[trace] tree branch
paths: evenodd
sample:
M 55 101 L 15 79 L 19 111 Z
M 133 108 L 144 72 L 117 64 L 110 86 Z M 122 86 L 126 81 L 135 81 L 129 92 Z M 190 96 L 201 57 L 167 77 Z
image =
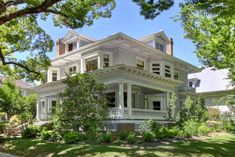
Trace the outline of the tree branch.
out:
M 21 10 L 19 10 L 13 13 L 11 13 L 8 15 L 7 15 L 0 17 L 0 25 L 5 24 L 5 23 L 14 19 L 20 17 L 31 14 L 36 14 L 46 11 L 49 7 L 62 0 L 45 0 L 44 2 L 37 6 L 29 8 L 25 8 Z
M 0 60 L 1 60 L 3 65 L 11 65 L 9 64 L 15 65 L 24 69 L 29 72 L 31 72 L 35 74 L 36 74 L 35 78 L 40 75 L 40 72 L 39 72 L 32 70 L 26 66 L 20 63 L 11 61 L 6 62 L 5 59 L 5 58 L 2 52 L 1 47 L 0 50 Z

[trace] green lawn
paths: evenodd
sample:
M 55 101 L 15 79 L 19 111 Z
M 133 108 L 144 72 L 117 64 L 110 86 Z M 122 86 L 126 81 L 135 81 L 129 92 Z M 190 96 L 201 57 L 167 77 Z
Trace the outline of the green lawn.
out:
M 167 145 L 151 148 L 146 148 L 142 146 L 136 145 L 129 147 L 125 147 L 108 144 L 98 145 L 81 144 L 73 145 L 61 144 L 49 143 L 45 143 L 41 141 L 24 139 L 25 140 L 13 140 L 6 143 L 0 149 L 0 151 L 7 152 L 13 154 L 30 157 L 51 156 L 64 156 L 68 157 L 83 156 L 113 156 L 117 157 L 122 156 L 145 156 L 149 157 L 154 156 L 181 156 L 189 157 L 198 156 L 204 157 L 208 156 L 223 157 L 235 157 L 235 134 L 225 134 L 221 136 L 211 137 L 206 140 L 200 141 L 192 141 L 178 142 Z

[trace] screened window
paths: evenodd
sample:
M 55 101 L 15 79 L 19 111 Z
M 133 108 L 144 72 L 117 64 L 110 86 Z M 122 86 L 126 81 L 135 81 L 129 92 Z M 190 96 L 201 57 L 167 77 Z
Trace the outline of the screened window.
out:
M 138 58 L 136 62 L 138 62 L 136 64 L 138 65 L 136 65 L 138 69 L 144 69 L 144 60 L 139 59 Z
M 57 77 L 58 73 L 57 75 L 57 70 L 52 70 L 52 81 L 57 81 Z
M 104 54 L 103 57 L 103 65 L 104 69 L 105 67 L 109 67 L 110 65 L 110 55 L 108 54 Z
M 152 72 L 156 74 L 159 74 L 160 76 L 160 63 L 153 63 L 152 66 Z
M 115 92 L 111 92 L 113 93 L 107 93 L 106 96 L 108 104 L 109 107 L 112 108 L 110 107 L 115 107 Z
M 76 73 L 76 66 L 71 66 L 73 67 L 69 67 L 69 75 L 77 74 Z
M 97 70 L 98 68 L 98 62 L 97 58 L 93 59 L 90 59 L 86 60 L 86 70 L 87 72 Z
M 171 75 L 171 67 L 167 65 L 165 65 L 165 77 L 169 77 L 170 79 Z
M 161 102 L 159 101 L 153 101 L 153 110 L 161 110 Z

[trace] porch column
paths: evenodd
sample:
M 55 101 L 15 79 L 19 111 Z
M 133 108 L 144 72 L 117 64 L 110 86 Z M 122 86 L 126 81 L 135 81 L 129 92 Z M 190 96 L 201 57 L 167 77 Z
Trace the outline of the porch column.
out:
M 167 110 L 170 100 L 170 92 L 166 92 L 166 104 L 164 108 L 164 111 L 168 111 Z
M 132 92 L 131 85 L 132 87 L 131 83 L 127 83 L 127 102 L 128 112 L 128 116 L 131 120 L 132 116 Z
M 124 86 L 122 82 L 120 82 L 119 85 L 119 94 L 118 92 L 119 100 L 119 105 L 120 117 L 124 117 L 124 93 L 123 92 Z
M 36 120 L 39 121 L 40 120 L 39 117 L 39 110 L 40 104 L 39 106 L 40 101 L 38 100 L 37 99 L 36 106 Z

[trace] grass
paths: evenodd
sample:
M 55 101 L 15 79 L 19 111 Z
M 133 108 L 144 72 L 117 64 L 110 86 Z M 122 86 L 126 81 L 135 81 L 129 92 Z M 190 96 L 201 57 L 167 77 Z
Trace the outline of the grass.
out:
M 46 143 L 42 141 L 29 139 L 24 139 L 12 140 L 5 143 L 0 149 L 0 151 L 26 157 L 59 156 L 73 157 L 80 156 L 96 156 L 98 157 L 113 156 L 117 157 L 122 156 L 138 156 L 155 157 L 161 156 L 166 157 L 170 156 L 191 157 L 208 157 L 212 156 L 217 157 L 235 157 L 235 134 L 225 134 L 220 136 L 212 137 L 202 141 L 190 141 L 178 142 L 167 145 L 151 148 L 146 148 L 142 146 L 136 145 L 131 146 L 133 147 L 126 147 L 108 144 L 97 145 L 87 144 L 82 144 L 72 145 L 53 143 Z

